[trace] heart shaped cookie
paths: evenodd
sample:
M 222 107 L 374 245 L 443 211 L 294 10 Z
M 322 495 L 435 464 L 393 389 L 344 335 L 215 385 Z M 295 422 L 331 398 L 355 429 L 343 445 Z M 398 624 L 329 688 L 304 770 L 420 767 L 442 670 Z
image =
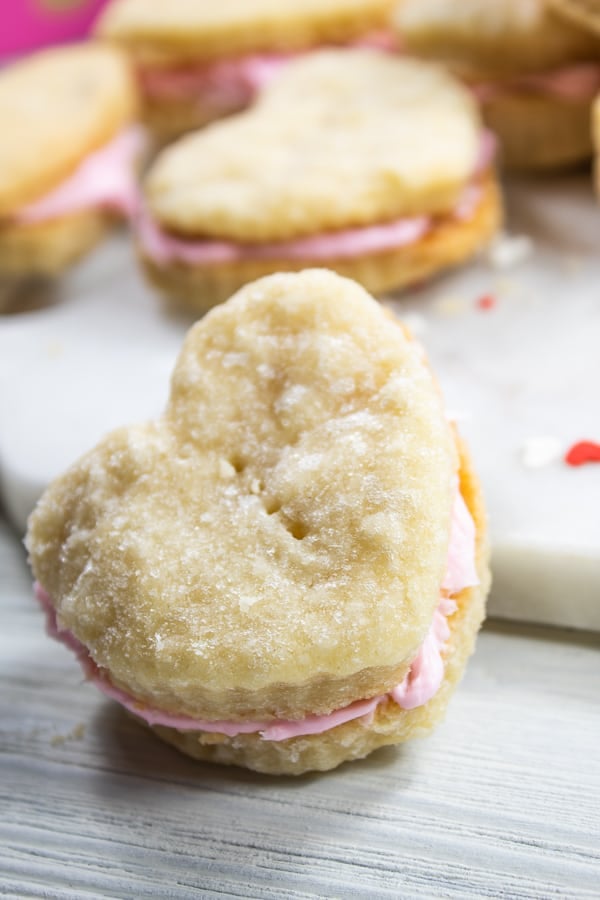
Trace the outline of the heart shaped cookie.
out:
M 142 96 L 145 121 L 160 140 L 167 141 L 216 119 L 245 108 L 259 91 L 291 60 L 324 46 L 361 44 L 391 48 L 396 43 L 388 22 L 395 0 L 222 0 L 218 4 L 208 0 L 134 0 L 113 0 L 97 24 L 97 33 L 126 50 L 130 55 L 137 73 Z
M 468 91 L 437 67 L 369 50 L 325 51 L 290 65 L 248 111 L 185 138 L 161 153 L 149 173 L 145 186 L 146 210 L 139 223 L 138 236 L 142 259 L 152 280 L 169 296 L 196 310 L 206 309 L 252 278 L 275 271 L 297 270 L 312 264 L 325 265 L 358 280 L 375 293 L 403 286 L 469 257 L 488 240 L 500 221 L 500 204 L 491 165 L 490 141 L 482 133 L 474 101 Z
M 52 631 L 75 649 L 87 673 L 100 688 L 189 754 L 278 773 L 324 769 L 421 732 L 439 717 L 469 655 L 482 615 L 488 580 L 482 500 L 467 455 L 445 417 L 439 392 L 418 345 L 358 286 L 330 272 L 317 270 L 266 278 L 249 286 L 190 330 L 173 376 L 170 402 L 161 420 L 115 431 L 48 488 L 30 520 L 27 544 Z

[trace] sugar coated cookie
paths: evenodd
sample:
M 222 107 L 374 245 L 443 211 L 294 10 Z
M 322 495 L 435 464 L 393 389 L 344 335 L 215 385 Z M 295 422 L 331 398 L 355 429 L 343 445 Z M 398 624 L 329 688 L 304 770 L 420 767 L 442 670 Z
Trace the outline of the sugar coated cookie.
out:
M 100 36 L 126 49 L 134 61 L 143 97 L 145 120 L 160 139 L 167 140 L 247 106 L 262 87 L 276 75 L 289 60 L 321 46 L 366 43 L 388 48 L 394 45 L 392 30 L 388 27 L 394 0 L 220 0 L 175 0 L 165 3 L 160 0 L 114 0 L 98 23 L 97 31 Z
M 359 285 L 323 269 L 267 277 L 249 285 L 190 329 L 175 369 L 169 403 L 162 419 L 113 432 L 49 487 L 30 519 L 27 545 L 51 631 L 76 652 L 88 677 L 166 740 L 192 756 L 279 774 L 327 768 L 427 731 L 440 718 L 472 648 L 482 618 L 488 581 L 485 517 L 479 487 L 467 453 L 445 415 L 439 390 L 418 345 Z
M 323 51 L 288 66 L 280 78 L 266 89 L 252 109 L 180 140 L 161 154 L 149 172 L 145 187 L 146 205 L 138 225 L 140 253 L 150 277 L 175 301 L 197 310 L 209 308 L 250 279 L 278 270 L 301 269 L 310 264 L 326 265 L 361 281 L 368 289 L 378 292 L 399 287 L 468 258 L 490 238 L 500 221 L 500 202 L 491 163 L 490 145 L 481 128 L 475 103 L 468 91 L 440 68 L 367 50 Z
M 133 166 L 144 142 L 139 129 L 133 124 L 136 111 L 136 90 L 126 57 L 111 48 L 89 44 L 42 51 L 4 69 L 0 74 L 0 116 L 4 126 L 0 149 L 0 279 L 54 275 L 92 248 L 114 217 L 132 214 L 137 194 Z
M 547 170 L 575 164 L 590 157 L 591 149 L 589 122 L 591 101 L 600 88 L 600 37 L 558 16 L 549 0 L 463 0 L 458 4 L 448 0 L 404 0 L 397 6 L 394 21 L 406 49 L 425 58 L 444 62 L 465 80 L 481 103 L 484 119 L 500 140 L 502 160 L 506 166 L 518 169 Z

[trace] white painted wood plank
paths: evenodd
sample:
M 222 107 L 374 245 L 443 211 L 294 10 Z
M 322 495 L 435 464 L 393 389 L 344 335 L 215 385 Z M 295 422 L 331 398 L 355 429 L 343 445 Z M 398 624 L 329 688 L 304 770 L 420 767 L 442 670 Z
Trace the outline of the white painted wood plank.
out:
M 0 677 L 0 893 L 21 897 L 233 897 L 288 898 L 313 897 L 590 898 L 600 895 L 600 703 L 600 655 L 596 636 L 497 625 L 487 628 L 445 725 L 432 737 L 397 750 L 387 750 L 323 776 L 273 779 L 239 770 L 196 764 L 152 737 L 85 684 L 71 655 L 43 635 L 42 618 L 33 600 L 22 548 L 5 528 L 0 531 Z

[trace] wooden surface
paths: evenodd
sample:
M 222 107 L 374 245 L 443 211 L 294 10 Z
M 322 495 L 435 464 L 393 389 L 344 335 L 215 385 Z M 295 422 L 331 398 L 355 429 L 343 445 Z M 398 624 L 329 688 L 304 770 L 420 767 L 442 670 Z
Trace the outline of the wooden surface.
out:
M 249 898 L 336 897 L 600 897 L 600 656 L 597 636 L 495 624 L 486 625 L 461 690 L 454 698 L 446 724 L 432 737 L 397 750 L 386 750 L 322 776 L 274 779 L 238 770 L 194 764 L 144 731 L 82 680 L 77 664 L 67 651 L 44 636 L 41 615 L 32 598 L 24 552 L 15 536 L 0 522 L 0 687 L 0 894 L 18 897 L 145 897 L 172 898 L 230 896 Z

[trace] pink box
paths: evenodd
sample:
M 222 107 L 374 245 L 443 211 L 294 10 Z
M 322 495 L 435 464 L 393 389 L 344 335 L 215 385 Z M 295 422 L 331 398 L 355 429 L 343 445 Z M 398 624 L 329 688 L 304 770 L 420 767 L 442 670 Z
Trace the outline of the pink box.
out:
M 77 40 L 87 34 L 94 19 L 108 0 L 0 0 L 0 58 L 5 58 L 28 52 L 47 45 Z

